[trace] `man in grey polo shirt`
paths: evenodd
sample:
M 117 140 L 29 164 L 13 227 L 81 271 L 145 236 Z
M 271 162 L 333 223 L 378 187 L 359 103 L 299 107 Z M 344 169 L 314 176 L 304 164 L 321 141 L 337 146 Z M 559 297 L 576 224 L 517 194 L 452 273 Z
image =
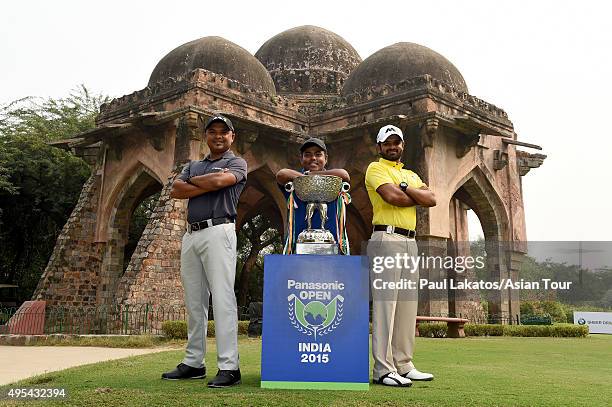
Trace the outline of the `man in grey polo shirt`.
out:
M 244 159 L 235 156 L 230 149 L 235 137 L 234 128 L 230 120 L 222 115 L 216 115 L 209 119 L 205 127 L 205 135 L 210 154 L 202 160 L 189 162 L 172 185 L 171 197 L 178 199 L 188 199 L 188 229 L 183 238 L 181 256 L 181 275 L 188 315 L 188 340 L 185 359 L 173 371 L 162 374 L 162 378 L 170 380 L 204 378 L 206 369 L 203 363 L 208 316 L 209 298 L 212 293 L 216 337 L 218 374 L 208 383 L 208 387 L 226 387 L 240 383 L 241 377 L 239 367 L 237 337 L 237 307 L 234 288 L 236 261 L 236 235 L 234 222 L 237 214 L 238 199 L 246 183 L 247 165 Z

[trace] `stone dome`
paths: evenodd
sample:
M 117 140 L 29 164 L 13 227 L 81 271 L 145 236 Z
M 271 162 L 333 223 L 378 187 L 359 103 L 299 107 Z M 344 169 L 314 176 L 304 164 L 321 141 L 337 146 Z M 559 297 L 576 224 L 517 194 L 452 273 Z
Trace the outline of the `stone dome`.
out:
M 389 85 L 397 84 L 403 80 L 428 74 L 435 79 L 446 83 L 458 90 L 467 93 L 468 89 L 464 79 L 458 69 L 448 60 L 443 56 L 428 48 L 417 44 L 406 42 L 400 42 L 379 50 L 367 58 L 357 67 L 346 81 L 342 91 L 343 96 L 372 86 Z
M 161 59 L 154 69 L 149 80 L 149 86 L 170 77 L 182 76 L 195 69 L 200 68 L 219 74 L 248 86 L 255 90 L 268 92 L 272 95 L 276 93 L 273 81 L 265 68 L 256 58 L 243 48 L 221 37 L 215 36 L 208 36 L 184 44 L 176 48 Z
M 266 41 L 254 55 L 263 64 L 270 73 L 275 84 L 278 92 L 292 94 L 309 94 L 316 95 L 339 94 L 342 87 L 347 77 L 361 63 L 361 58 L 352 46 L 339 35 L 319 27 L 307 25 L 290 29 L 279 34 Z

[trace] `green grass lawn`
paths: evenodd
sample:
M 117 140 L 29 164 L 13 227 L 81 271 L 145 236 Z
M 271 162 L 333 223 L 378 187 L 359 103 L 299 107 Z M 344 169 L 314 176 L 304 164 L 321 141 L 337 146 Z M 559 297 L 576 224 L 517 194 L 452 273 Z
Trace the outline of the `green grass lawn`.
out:
M 445 339 L 417 338 L 416 365 L 420 370 L 434 373 L 436 377 L 432 382 L 417 382 L 410 388 L 394 388 L 371 385 L 369 391 L 297 391 L 261 389 L 259 385 L 261 340 L 241 338 L 239 343 L 243 384 L 229 389 L 207 389 L 206 381 L 198 380 L 176 382 L 160 380 L 160 373 L 173 368 L 183 358 L 183 350 L 170 351 L 74 368 L 22 381 L 18 386 L 65 387 L 69 392 L 69 398 L 63 405 L 86 406 L 217 406 L 350 406 L 437 406 L 495 405 L 554 406 L 560 405 L 609 406 L 612 399 L 612 336 L 592 335 L 587 338 L 518 338 L 512 337 Z M 209 340 L 209 352 L 206 359 L 209 378 L 216 373 L 214 340 Z M 50 401 L 30 402 L 26 404 L 39 403 L 46 406 L 62 404 Z M 13 405 L 19 404 L 0 399 L 0 404 Z

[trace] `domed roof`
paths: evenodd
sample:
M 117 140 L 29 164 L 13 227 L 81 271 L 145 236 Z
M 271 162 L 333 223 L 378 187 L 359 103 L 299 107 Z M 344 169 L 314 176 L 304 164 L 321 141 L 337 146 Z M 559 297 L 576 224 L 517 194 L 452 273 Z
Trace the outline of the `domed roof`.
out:
M 458 69 L 448 60 L 443 56 L 428 48 L 417 44 L 406 42 L 400 42 L 377 51 L 367 58 L 357 67 L 346 81 L 342 91 L 343 96 L 365 88 L 387 84 L 392 85 L 411 78 L 427 74 L 438 80 L 449 84 L 459 91 L 468 92 L 466 83 Z
M 307 25 L 290 29 L 279 34 L 266 41 L 254 55 L 269 71 L 279 92 L 293 94 L 311 94 L 315 95 L 334 94 L 339 94 L 344 82 L 349 75 L 360 63 L 361 59 L 353 47 L 345 40 L 337 34 L 315 26 Z
M 149 85 L 167 78 L 181 76 L 195 69 L 200 68 L 217 73 L 246 85 L 255 90 L 266 91 L 275 95 L 274 84 L 268 72 L 256 58 L 243 48 L 221 37 L 215 36 L 210 36 L 198 39 L 179 46 L 162 58 L 154 69 L 149 80 Z

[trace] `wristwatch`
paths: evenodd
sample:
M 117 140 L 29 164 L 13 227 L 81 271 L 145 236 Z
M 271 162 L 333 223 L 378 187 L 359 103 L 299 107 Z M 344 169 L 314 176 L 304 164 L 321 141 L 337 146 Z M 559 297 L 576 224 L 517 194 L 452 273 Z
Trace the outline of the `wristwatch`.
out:
M 406 182 L 402 181 L 399 185 L 400 189 L 405 192 L 407 190 L 408 186 L 408 184 Z

